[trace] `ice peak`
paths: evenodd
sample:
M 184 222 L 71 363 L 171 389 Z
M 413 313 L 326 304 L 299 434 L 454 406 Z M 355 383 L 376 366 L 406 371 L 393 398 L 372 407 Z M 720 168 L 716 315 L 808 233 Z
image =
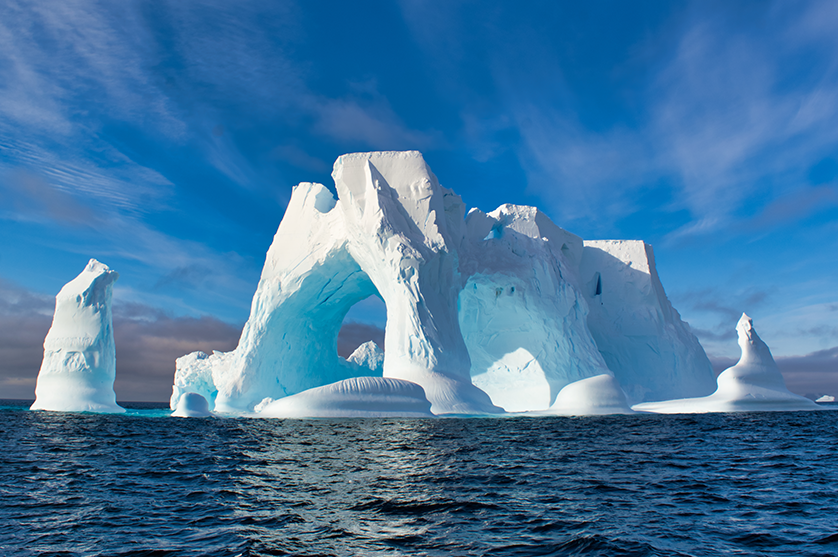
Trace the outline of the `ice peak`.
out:
M 753 319 L 743 312 L 743 313 L 737 324 L 736 328 L 738 336 L 738 342 L 743 352 L 743 358 L 746 351 L 752 346 L 754 347 L 765 346 L 767 351 L 767 346 L 761 339 L 754 328 Z
M 753 325 L 753 320 L 744 311 L 737 324 L 737 331 L 749 336 L 753 332 L 755 333 Z
M 403 160 L 410 159 L 420 159 L 424 160 L 422 153 L 418 151 L 413 150 L 411 151 L 384 151 L 362 152 L 350 153 L 342 155 L 337 159 L 334 166 L 337 167 L 349 162 L 364 161 L 376 159 L 399 159 Z
M 775 363 L 768 347 L 765 343 L 759 336 L 754 328 L 753 321 L 747 314 L 743 313 L 737 324 L 738 342 L 742 352 L 740 362 L 764 362 L 767 366 L 776 367 Z
M 100 262 L 94 258 L 91 258 L 85 267 L 84 272 L 89 273 L 95 273 L 99 274 L 111 272 L 108 266 Z

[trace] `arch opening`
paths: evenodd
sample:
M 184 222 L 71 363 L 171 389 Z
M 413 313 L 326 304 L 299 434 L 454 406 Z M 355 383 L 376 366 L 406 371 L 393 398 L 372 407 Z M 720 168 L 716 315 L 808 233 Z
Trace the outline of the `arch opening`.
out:
M 387 314 L 386 305 L 377 292 L 352 305 L 344 316 L 338 333 L 336 350 L 339 356 L 346 359 L 360 346 L 366 342 L 373 341 L 383 352 Z

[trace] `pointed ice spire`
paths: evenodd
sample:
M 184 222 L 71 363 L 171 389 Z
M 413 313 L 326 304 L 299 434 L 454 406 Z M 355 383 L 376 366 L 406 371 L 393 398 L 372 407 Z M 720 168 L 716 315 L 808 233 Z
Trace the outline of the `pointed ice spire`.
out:
M 736 388 L 741 389 L 741 383 L 780 391 L 788 392 L 782 375 L 772 356 L 769 348 L 758 335 L 753 325 L 753 321 L 747 314 L 743 313 L 736 327 L 741 354 L 740 359 L 736 365 L 722 372 L 717 379 L 719 391 Z

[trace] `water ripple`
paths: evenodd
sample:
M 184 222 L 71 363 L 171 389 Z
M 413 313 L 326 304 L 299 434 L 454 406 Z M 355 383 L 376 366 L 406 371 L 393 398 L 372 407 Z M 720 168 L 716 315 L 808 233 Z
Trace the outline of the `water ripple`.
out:
M 838 413 L 677 416 L 620 416 L 591 418 L 388 420 L 188 420 L 167 418 L 161 410 L 132 410 L 129 416 L 41 413 L 6 405 L 0 414 L 0 554 L 31 556 L 66 555 L 162 556 L 363 555 L 490 555 L 713 556 L 722 554 L 820 556 L 838 553 L 837 514 L 838 459 L 834 458 Z

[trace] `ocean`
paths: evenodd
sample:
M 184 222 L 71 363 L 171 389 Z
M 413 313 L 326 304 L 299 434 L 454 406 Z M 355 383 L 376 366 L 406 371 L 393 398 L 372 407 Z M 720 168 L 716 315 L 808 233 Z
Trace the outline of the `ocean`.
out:
M 7 556 L 250 556 L 273 555 L 398 556 L 402 555 L 599 556 L 838 555 L 838 412 L 731 414 L 670 416 L 648 415 L 565 418 L 325 419 L 311 420 L 169 418 L 163 405 L 132 405 L 128 415 L 29 412 L 23 402 L 0 402 L 0 554 Z

